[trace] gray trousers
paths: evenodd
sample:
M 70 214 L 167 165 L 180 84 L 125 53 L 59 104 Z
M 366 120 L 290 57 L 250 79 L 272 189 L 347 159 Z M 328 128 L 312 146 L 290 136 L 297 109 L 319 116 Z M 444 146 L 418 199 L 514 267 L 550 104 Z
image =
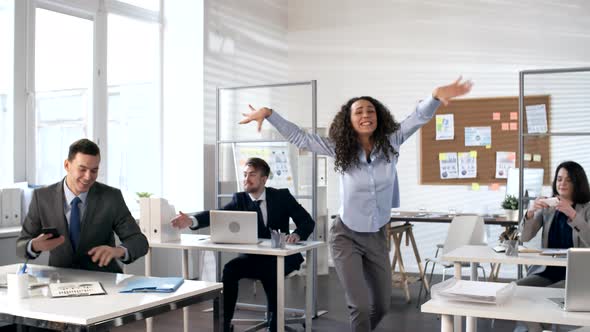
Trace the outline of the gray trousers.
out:
M 391 302 L 391 289 L 392 285 L 391 270 L 385 227 L 375 233 L 363 233 L 352 231 L 337 216 L 331 228 L 330 246 L 335 267 L 339 278 L 345 292 L 347 304 L 349 311 L 351 328 L 352 332 L 366 332 L 374 329 L 389 310 Z

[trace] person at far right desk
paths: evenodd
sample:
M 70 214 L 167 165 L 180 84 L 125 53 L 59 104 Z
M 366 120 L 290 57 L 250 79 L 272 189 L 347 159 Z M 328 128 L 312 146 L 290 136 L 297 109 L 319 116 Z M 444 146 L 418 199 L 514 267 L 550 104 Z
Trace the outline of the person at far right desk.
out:
M 589 247 L 590 239 L 590 188 L 586 174 L 581 165 L 572 161 L 567 161 L 560 164 L 556 169 L 552 185 L 553 198 L 538 197 L 527 211 L 523 219 L 521 239 L 524 242 L 531 241 L 542 227 L 542 248 L 548 248 L 565 249 L 573 247 Z M 526 277 L 517 281 L 517 285 L 526 286 L 564 288 L 565 284 L 566 268 L 553 266 L 530 266 Z M 541 331 L 541 324 L 527 322 L 528 331 Z M 518 324 L 514 331 L 527 331 L 522 324 Z

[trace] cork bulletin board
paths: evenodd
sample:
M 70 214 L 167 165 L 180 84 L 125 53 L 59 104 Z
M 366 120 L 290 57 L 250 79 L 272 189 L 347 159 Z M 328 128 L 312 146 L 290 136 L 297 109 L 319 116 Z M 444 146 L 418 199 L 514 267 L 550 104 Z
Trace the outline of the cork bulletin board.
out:
M 518 97 L 495 97 L 493 98 L 479 98 L 454 100 L 447 106 L 441 106 L 437 111 L 436 115 L 453 114 L 454 124 L 454 138 L 450 140 L 436 140 L 436 122 L 435 118 L 422 127 L 420 141 L 420 184 L 437 185 L 454 185 L 478 183 L 484 185 L 494 184 L 505 185 L 507 178 L 496 178 L 496 152 L 516 152 L 515 165 L 519 167 L 518 125 L 519 119 Z M 462 178 L 442 179 L 439 161 L 441 154 L 467 152 L 477 159 L 477 173 L 475 178 Z M 535 156 L 537 160 L 525 160 L 524 167 L 539 168 L 544 168 L 544 184 L 549 186 L 551 177 L 550 160 L 550 140 L 548 135 L 525 136 L 524 145 L 525 155 Z M 465 146 L 465 127 L 491 127 L 491 144 L 484 146 Z M 550 128 L 550 95 L 525 97 L 524 105 L 537 105 L 544 104 L 547 115 L 547 127 Z M 523 113 L 524 133 L 527 133 L 526 114 Z

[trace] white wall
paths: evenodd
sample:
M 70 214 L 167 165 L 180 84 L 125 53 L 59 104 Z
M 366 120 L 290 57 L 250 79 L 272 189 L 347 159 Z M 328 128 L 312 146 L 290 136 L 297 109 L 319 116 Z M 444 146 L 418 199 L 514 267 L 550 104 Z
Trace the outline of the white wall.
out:
M 287 60 L 287 0 L 205 0 L 204 52 L 205 88 L 204 118 L 205 162 L 204 182 L 205 186 L 205 208 L 215 208 L 215 175 L 214 158 L 215 154 L 216 88 L 286 82 L 288 73 Z M 244 112 L 248 109 L 241 109 L 234 112 Z
M 340 105 L 353 96 L 372 95 L 388 105 L 396 118 L 400 120 L 410 113 L 418 100 L 427 96 L 435 86 L 448 83 L 461 74 L 476 82 L 470 97 L 518 96 L 518 71 L 526 69 L 590 66 L 590 3 L 582 0 L 558 2 L 550 1 L 432 1 L 378 0 L 366 1 L 344 0 L 290 0 L 288 13 L 289 81 L 318 79 L 318 126 L 328 126 Z M 460 212 L 496 210 L 503 196 L 503 187 L 497 192 L 488 191 L 485 186 L 478 192 L 473 192 L 466 186 L 419 186 L 419 167 L 418 134 L 402 146 L 398 167 L 401 189 L 401 207 L 407 209 L 416 209 L 423 206 L 433 210 L 445 211 L 452 206 Z M 446 225 L 417 224 L 414 232 L 423 257 L 434 255 L 434 243 L 444 241 Z M 328 207 L 335 213 L 338 206 L 338 177 L 332 172 L 329 177 Z M 410 270 L 416 271 L 415 261 L 407 249 L 404 259 Z M 499 228 L 490 228 L 490 239 L 495 241 Z

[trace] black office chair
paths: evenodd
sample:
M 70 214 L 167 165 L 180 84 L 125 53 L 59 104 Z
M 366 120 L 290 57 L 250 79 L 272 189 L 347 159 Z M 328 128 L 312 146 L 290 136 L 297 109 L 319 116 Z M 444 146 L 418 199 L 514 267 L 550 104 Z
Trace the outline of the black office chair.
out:
M 270 323 L 270 313 L 265 305 L 238 303 L 236 306 L 236 310 L 247 310 L 264 312 L 264 318 L 253 319 L 237 318 L 232 319 L 232 325 L 253 325 L 243 331 L 245 332 L 256 331 L 268 328 Z M 286 325 L 301 324 L 305 329 L 305 310 L 299 309 L 285 308 L 285 331 L 298 331 Z M 253 283 L 253 294 L 255 298 L 257 294 L 257 280 L 251 279 Z M 287 279 L 298 274 L 299 270 L 295 270 L 284 278 Z M 287 317 L 287 315 L 291 315 L 291 317 Z

